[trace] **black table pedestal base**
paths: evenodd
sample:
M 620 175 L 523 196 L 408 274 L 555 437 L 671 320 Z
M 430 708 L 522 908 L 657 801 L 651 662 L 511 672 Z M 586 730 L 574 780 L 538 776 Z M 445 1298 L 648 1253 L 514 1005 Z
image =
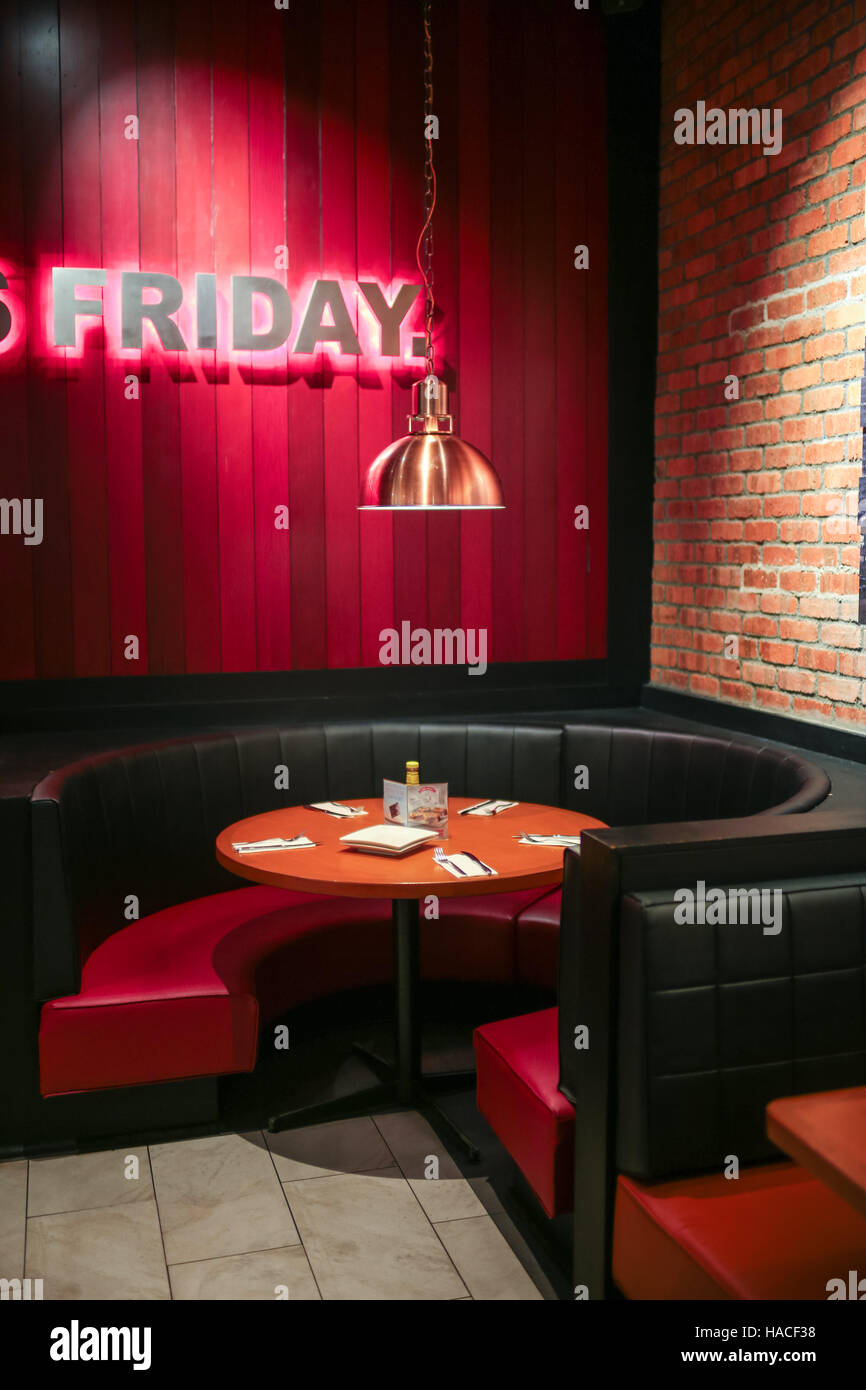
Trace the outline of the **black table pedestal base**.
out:
M 379 1079 L 379 1084 L 343 1097 L 270 1116 L 267 1128 L 270 1133 L 342 1119 L 367 1115 L 376 1110 L 416 1108 L 439 1132 L 443 1132 L 473 1161 L 477 1161 L 480 1152 L 445 1113 L 430 1094 L 430 1088 L 458 1083 L 472 1078 L 472 1071 L 450 1071 L 422 1077 L 420 1030 L 417 1003 L 419 976 L 419 901 L 415 899 L 394 899 L 392 906 L 396 1008 L 396 1061 L 393 1065 L 379 1055 L 357 1044 L 353 1048 Z
M 407 1100 L 399 1096 L 396 1082 L 386 1082 L 339 1098 L 271 1116 L 267 1125 L 268 1132 L 273 1133 L 345 1119 L 407 1108 L 415 1109 L 424 1116 L 436 1131 L 445 1136 L 473 1162 L 478 1160 L 479 1153 L 476 1147 L 436 1102 L 423 1085 L 419 1084 Z

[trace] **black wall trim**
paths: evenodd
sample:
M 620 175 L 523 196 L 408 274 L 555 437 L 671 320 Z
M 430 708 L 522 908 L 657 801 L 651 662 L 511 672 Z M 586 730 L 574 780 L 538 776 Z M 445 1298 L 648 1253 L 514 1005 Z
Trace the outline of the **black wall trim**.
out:
M 641 707 L 765 739 L 859 763 L 866 763 L 866 736 L 784 716 L 737 706 L 712 699 L 690 695 L 647 684 L 642 688 Z
M 469 676 L 463 667 L 396 667 L 349 670 L 241 673 L 0 682 L 0 732 L 121 728 L 210 727 L 236 724 L 330 719 L 456 716 L 470 719 L 517 710 L 547 712 L 552 710 L 618 707 L 639 704 L 640 682 L 611 683 L 605 661 L 517 663 L 491 666 L 483 676 Z
M 654 462 L 654 428 L 658 300 L 657 224 L 658 220 L 660 93 L 660 4 L 653 0 L 635 12 L 606 15 L 607 73 L 609 414 L 609 484 L 608 659 L 617 684 L 643 683 L 649 678 Z

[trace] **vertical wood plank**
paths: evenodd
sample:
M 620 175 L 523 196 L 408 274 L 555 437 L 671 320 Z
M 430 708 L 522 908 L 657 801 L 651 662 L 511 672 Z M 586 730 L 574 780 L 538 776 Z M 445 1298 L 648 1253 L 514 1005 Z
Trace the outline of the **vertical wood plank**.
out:
M 457 56 L 458 52 L 458 11 L 456 6 L 432 6 L 435 113 L 441 122 L 439 139 L 433 142 L 438 188 L 437 205 L 433 220 L 434 230 L 435 287 L 439 320 L 436 344 L 436 371 L 455 392 L 453 407 L 456 431 L 460 433 L 460 408 L 465 383 L 458 369 L 460 306 L 458 264 L 460 193 L 458 180 L 460 139 Z M 453 629 L 460 625 L 461 522 L 458 512 L 430 512 L 427 519 L 427 566 L 426 577 L 428 621 L 431 628 Z
M 326 607 L 328 641 L 327 664 L 331 667 L 356 667 L 360 665 L 360 581 L 359 562 L 357 408 L 357 364 L 326 348 L 322 357 L 327 383 L 324 395 L 324 436 Z M 354 112 L 355 95 L 354 0 L 322 0 L 323 46 L 327 59 L 322 68 L 321 154 L 322 169 L 322 238 L 328 275 L 333 268 L 347 282 L 349 316 L 358 324 L 353 281 L 356 276 Z
M 149 671 L 157 675 L 183 671 L 185 663 L 182 547 L 183 543 L 179 405 L 180 354 L 164 349 L 145 321 L 141 354 L 144 508 L 147 543 L 146 559 Z M 140 254 L 142 270 L 177 271 L 176 228 L 176 148 L 173 11 L 167 0 L 158 0 L 144 9 L 136 7 L 140 128 L 139 175 Z
M 588 497 L 590 509 L 590 556 L 587 657 L 601 659 L 606 653 L 607 597 L 607 468 L 608 432 L 607 223 L 607 164 L 605 139 L 599 139 L 590 143 L 589 155 L 587 223 L 590 243 L 590 270 L 587 288 L 588 302 L 586 341 L 589 346 L 587 391 L 592 408 L 588 416 Z M 590 128 L 600 131 L 606 130 L 604 31 L 598 14 L 591 16 L 593 40 L 592 49 L 598 57 L 588 71 L 587 98 L 590 103 Z
M 291 364 L 288 400 L 290 504 L 291 508 L 292 667 L 320 669 L 327 665 L 325 589 L 323 442 L 323 395 L 312 379 L 312 366 L 307 360 L 302 368 L 297 361 Z M 292 32 L 285 45 L 287 239 L 290 251 L 290 285 L 297 318 L 290 342 L 295 342 L 301 305 L 299 294 L 303 281 L 320 273 L 322 261 L 319 144 L 319 74 L 321 62 L 321 20 L 318 6 L 302 5 L 292 10 Z
M 523 592 L 525 580 L 523 554 L 524 496 L 524 409 L 522 383 L 524 345 L 523 294 L 524 189 L 522 159 L 523 109 L 527 96 L 523 79 L 522 46 L 515 43 L 513 26 L 491 25 L 491 70 L 497 77 L 491 85 L 491 167 L 491 214 L 493 454 L 506 497 L 506 508 L 493 516 L 494 541 L 493 601 L 494 605 L 493 660 L 520 661 L 524 654 Z
M 488 456 L 492 457 L 491 380 L 490 191 L 489 0 L 460 0 L 458 53 L 460 89 L 459 197 L 460 201 L 459 280 L 460 309 L 459 328 L 460 402 L 459 422 L 462 435 Z M 468 512 L 461 515 L 461 624 L 466 627 L 492 632 L 493 514 Z
M 73 587 L 74 583 L 70 549 L 67 450 L 66 384 L 63 354 L 45 342 L 45 325 L 51 292 L 51 266 L 62 264 L 63 255 L 59 37 L 56 4 L 49 0 L 28 1 L 21 29 L 21 141 L 24 178 L 24 242 L 28 276 L 26 303 L 27 335 L 27 405 L 31 488 L 34 496 L 44 499 L 44 541 L 33 553 L 36 670 L 38 677 L 64 677 L 74 673 Z
M 373 0 L 356 11 L 356 212 L 358 278 L 387 281 L 391 273 L 390 256 L 388 125 L 389 90 L 387 0 Z M 393 514 L 387 511 L 364 510 L 360 515 L 361 665 L 379 665 L 380 633 L 394 625 Z M 358 491 L 369 464 L 391 440 L 391 385 L 393 366 L 369 369 L 358 363 Z
M 7 498 L 33 499 L 28 453 L 26 340 L 17 336 L 24 331 L 23 319 L 26 290 L 22 153 L 19 141 L 4 138 L 0 143 L 0 266 L 9 290 L 1 296 L 19 322 L 0 345 L 0 418 L 2 422 L 2 495 Z M 0 536 L 0 594 L 5 596 L 0 624 L 0 679 L 21 679 L 35 675 L 36 668 L 34 629 L 33 571 L 33 546 L 24 545 L 24 537 Z M 19 62 L 20 40 L 18 13 L 10 5 L 0 17 L 0 130 L 10 132 L 20 129 L 22 102 Z
M 112 347 L 105 359 L 105 429 L 110 595 L 111 674 L 138 676 L 148 671 L 146 583 L 146 543 L 144 523 L 141 398 L 127 395 L 126 376 L 139 373 L 137 354 L 121 352 L 119 299 L 116 280 L 105 300 L 106 329 Z M 126 138 L 126 120 L 137 113 L 134 0 L 118 0 L 101 15 L 100 100 L 102 252 L 108 274 L 139 268 L 138 171 L 138 140 Z M 139 658 L 125 659 L 125 639 L 131 635 L 139 638 Z
M 289 505 L 287 345 L 278 350 L 254 354 L 251 372 L 256 600 L 257 669 L 286 669 L 291 663 L 291 530 L 275 528 L 275 508 Z M 274 268 L 276 246 L 286 244 L 285 213 L 285 121 L 283 87 L 283 40 L 294 41 L 290 12 L 257 9 L 251 32 L 252 51 L 255 55 L 255 80 L 250 83 L 250 245 L 251 273 L 272 278 L 286 286 L 288 272 Z
M 574 269 L 574 246 L 587 241 L 586 139 L 576 137 L 577 132 L 588 131 L 589 109 L 584 106 L 587 67 L 596 60 L 580 41 L 577 27 L 586 16 L 562 9 L 557 13 L 555 62 L 556 110 L 555 170 L 557 210 L 556 241 L 556 406 L 557 574 L 558 622 L 556 656 L 560 659 L 577 659 L 586 656 L 587 610 L 586 574 L 587 532 L 574 529 L 574 508 L 588 503 L 586 437 L 588 409 L 594 408 L 587 399 L 586 354 L 586 271 Z
M 231 352 L 226 377 L 217 386 L 216 398 L 222 667 L 224 671 L 254 670 L 256 662 L 255 582 L 251 412 L 250 391 L 240 371 L 250 365 L 250 353 Z M 231 301 L 231 274 L 249 274 L 249 144 L 248 68 L 250 39 L 246 6 L 219 0 L 214 9 L 213 120 L 214 234 L 217 291 Z
M 389 40 L 390 84 L 390 138 L 392 162 L 391 216 L 392 273 L 414 281 L 418 274 L 415 256 L 417 240 L 424 220 L 423 185 L 423 48 L 420 4 L 406 4 L 404 0 L 390 0 Z M 393 525 L 394 549 L 394 610 L 397 629 L 403 620 L 420 627 L 428 627 L 427 590 L 427 521 L 425 513 L 395 513 Z M 411 406 L 410 383 L 423 375 L 423 364 L 394 374 L 392 396 L 392 432 L 395 439 L 407 434 L 407 419 Z
M 188 316 L 191 356 L 195 365 L 180 389 L 181 500 L 186 671 L 191 673 L 219 671 L 221 664 L 219 510 L 216 433 L 217 351 L 192 349 L 195 340 L 192 314 Z M 176 185 L 178 275 L 191 302 L 195 295 L 195 275 L 214 273 L 211 76 L 213 16 L 210 0 L 201 5 L 184 5 L 177 11 L 175 73 L 178 165 L 185 172 Z M 226 344 L 219 349 L 225 362 Z
M 540 0 L 524 10 L 524 79 L 526 87 L 522 152 L 525 213 L 523 251 L 523 313 L 525 326 L 523 356 L 525 505 L 523 534 L 524 580 L 523 606 L 524 660 L 547 660 L 556 647 L 557 621 L 557 497 L 555 463 L 556 449 L 556 383 L 553 359 L 556 335 L 555 252 L 555 118 L 553 94 L 554 56 L 550 38 L 556 14 L 549 0 Z
M 101 676 L 110 672 L 110 617 L 108 575 L 103 363 L 105 343 L 103 323 L 94 319 L 78 328 L 77 347 L 67 349 L 67 413 L 71 556 L 75 584 L 73 592 L 73 619 L 75 642 L 74 672 L 80 676 Z M 75 176 L 64 177 L 63 196 L 64 264 L 84 267 L 103 265 L 100 184 L 99 69 L 99 28 L 95 0 L 63 0 L 60 15 L 62 157 L 64 170 Z

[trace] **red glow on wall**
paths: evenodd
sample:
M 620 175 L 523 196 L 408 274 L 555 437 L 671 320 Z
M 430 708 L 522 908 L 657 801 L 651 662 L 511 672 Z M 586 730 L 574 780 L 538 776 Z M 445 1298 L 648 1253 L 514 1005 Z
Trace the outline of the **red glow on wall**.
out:
M 23 289 L 21 278 L 16 269 L 7 263 L 0 261 L 0 369 L 20 358 L 25 340 L 25 311 Z
M 390 281 L 372 273 L 360 278 L 375 285 L 391 308 L 404 285 L 416 290 L 416 300 L 399 326 L 399 353 L 383 352 L 384 329 L 356 280 L 345 274 L 306 275 L 295 284 L 285 278 L 279 279 L 273 269 L 252 272 L 259 278 L 276 281 L 287 291 L 292 307 L 292 323 L 287 339 L 274 348 L 245 349 L 234 345 L 233 336 L 231 274 L 216 289 L 217 348 L 202 347 L 198 339 L 196 277 L 183 290 L 182 304 L 169 315 L 186 345 L 184 350 L 173 349 L 162 342 L 154 323 L 146 318 L 142 325 L 142 348 L 123 345 L 121 280 L 124 272 L 139 272 L 141 267 L 133 265 L 97 269 L 104 271 L 105 285 L 92 285 L 76 278 L 73 299 L 75 345 L 66 345 L 56 342 L 54 266 L 43 266 L 37 274 L 40 308 L 33 348 L 34 356 L 80 363 L 90 351 L 99 351 L 130 368 L 154 355 L 180 359 L 194 369 L 205 363 L 228 363 L 248 356 L 250 366 L 264 372 L 291 364 L 298 375 L 319 373 L 323 355 L 335 371 L 355 374 L 360 368 L 380 374 L 401 363 L 414 367 L 416 376 L 423 368 L 425 354 L 414 351 L 414 340 L 423 332 L 422 287 L 409 279 Z M 335 285 L 360 346 L 360 353 L 343 351 L 339 343 L 322 338 L 313 351 L 299 351 L 296 344 L 311 306 L 310 302 L 316 283 L 323 280 Z M 274 325 L 274 307 L 266 292 L 256 291 L 251 296 L 252 328 L 257 335 L 267 333 Z M 23 306 L 17 306 L 13 333 L 8 334 L 10 345 L 23 337 Z M 146 286 L 141 297 L 144 304 L 160 306 L 162 297 L 156 287 Z M 325 329 L 334 325 L 334 315 L 326 308 L 322 322 Z
M 0 625 L 0 678 L 59 677 L 376 666 L 385 627 L 486 629 L 489 663 L 603 657 L 606 625 L 606 175 L 603 139 L 575 140 L 575 131 L 606 126 L 602 18 L 552 0 L 445 0 L 435 7 L 438 202 L 435 225 L 436 367 L 449 386 L 457 431 L 491 458 L 503 482 L 507 509 L 494 515 L 358 513 L 360 483 L 369 462 L 406 428 L 410 385 L 425 369 L 413 343 L 424 322 L 420 296 L 399 328 L 399 356 L 382 354 L 379 325 L 357 284 L 373 280 L 389 299 L 420 280 L 414 254 L 423 215 L 423 98 L 420 8 L 403 0 L 320 0 L 283 9 L 243 0 L 64 1 L 6 8 L 0 20 L 0 263 L 16 328 L 0 342 L 0 410 L 4 431 L 4 495 L 44 498 L 44 543 L 34 548 L 1 538 L 0 582 L 10 620 Z M 120 275 L 156 270 L 179 281 L 184 295 L 174 319 L 189 350 L 166 350 L 144 318 L 140 349 L 122 346 Z M 291 296 L 292 324 L 287 346 L 232 350 L 232 276 L 277 279 Z M 308 355 L 293 349 L 316 280 L 337 280 L 361 355 L 322 342 Z M 55 346 L 51 276 L 55 267 L 101 268 L 107 284 L 76 292 L 102 301 L 102 317 L 76 318 L 72 346 Z M 196 274 L 216 277 L 217 347 L 198 348 Z M 592 245 L 592 271 L 574 270 L 574 243 Z M 252 332 L 268 329 L 269 307 L 253 298 Z M 590 531 L 573 528 L 575 505 L 590 507 Z M 139 660 L 125 659 L 128 635 L 139 637 Z M 289 507 L 289 530 L 273 525 L 279 507 Z

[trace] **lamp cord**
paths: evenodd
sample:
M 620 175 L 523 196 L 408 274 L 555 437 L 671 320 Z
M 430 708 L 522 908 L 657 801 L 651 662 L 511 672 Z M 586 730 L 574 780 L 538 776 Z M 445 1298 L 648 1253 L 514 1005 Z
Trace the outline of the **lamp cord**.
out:
M 427 130 L 424 173 L 424 197 L 425 219 L 416 248 L 416 261 L 424 282 L 425 296 L 425 355 L 427 376 L 434 377 L 433 321 L 435 304 L 434 293 L 432 218 L 436 203 L 436 178 L 433 154 L 433 139 L 430 129 L 433 112 L 433 64 L 431 22 L 431 0 L 423 0 L 424 58 L 424 104 L 425 126 Z M 423 243 L 424 263 L 421 258 Z

